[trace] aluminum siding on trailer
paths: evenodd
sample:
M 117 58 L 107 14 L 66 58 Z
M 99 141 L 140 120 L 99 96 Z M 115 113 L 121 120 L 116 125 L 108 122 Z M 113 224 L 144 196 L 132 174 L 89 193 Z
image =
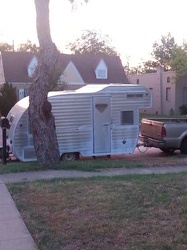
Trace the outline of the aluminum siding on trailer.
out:
M 111 146 L 111 150 L 113 154 L 126 153 L 132 153 L 134 150 L 137 144 L 137 140 L 139 131 L 139 110 L 137 106 L 139 106 L 137 104 L 133 105 L 129 105 L 124 96 L 124 93 L 116 95 L 112 96 L 111 102 L 112 128 L 112 137 L 111 142 L 112 142 Z M 126 125 L 121 125 L 121 120 L 120 115 L 122 111 L 133 111 L 133 120 L 134 122 L 132 126 L 132 124 Z
M 83 155 L 89 155 L 93 153 L 93 136 L 92 113 L 92 99 L 90 95 L 87 96 L 83 95 L 73 95 L 69 96 L 65 95 L 60 95 L 49 98 L 52 104 L 52 111 L 55 117 L 55 122 L 60 154 L 71 152 L 79 152 Z
M 12 153 L 18 157 L 18 158 L 22 158 L 22 149 L 24 145 L 27 145 L 28 141 L 28 121 L 27 116 L 28 118 L 27 111 L 27 106 L 28 98 L 24 98 L 13 106 L 13 108 L 12 108 L 7 116 L 8 119 L 11 127 L 7 130 L 8 142 L 7 141 L 8 144 L 11 148 Z
M 90 156 L 94 155 L 93 134 L 93 99 L 97 96 L 110 96 L 111 102 L 110 104 L 111 108 L 111 150 L 110 154 L 131 153 L 135 148 L 137 144 L 139 129 L 139 108 L 151 106 L 151 93 L 147 88 L 137 85 L 118 85 L 113 85 L 86 86 L 74 92 L 51 92 L 48 96 L 49 100 L 52 104 L 52 111 L 55 117 L 56 130 L 59 146 L 60 154 L 71 152 L 79 152 L 84 156 Z M 9 133 L 9 143 L 12 139 L 13 152 L 17 158 L 23 161 L 35 160 L 35 156 L 32 136 L 29 130 L 28 113 L 28 97 L 22 100 L 15 105 L 10 112 L 8 118 L 9 120 L 13 113 L 14 116 Z M 122 111 L 129 111 L 133 111 L 133 124 L 129 124 L 121 125 L 121 120 L 120 115 Z
M 23 158 L 23 149 L 26 148 L 30 147 L 33 148 L 33 145 L 29 143 L 28 127 L 28 108 L 22 115 L 19 120 L 16 127 L 14 135 L 14 152 L 16 156 L 19 156 L 19 158 Z

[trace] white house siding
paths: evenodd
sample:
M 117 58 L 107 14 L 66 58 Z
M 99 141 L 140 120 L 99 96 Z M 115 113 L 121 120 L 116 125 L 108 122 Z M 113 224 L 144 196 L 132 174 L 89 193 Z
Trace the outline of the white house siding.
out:
M 75 66 L 71 61 L 66 68 L 63 73 L 60 77 L 60 81 L 63 83 L 69 83 L 67 84 L 73 83 L 77 83 L 78 86 L 79 84 L 78 88 L 80 88 L 80 85 L 84 85 L 84 82 L 79 72 Z M 77 85 L 75 84 L 74 84 L 72 85 Z
M 183 87 L 185 87 L 181 85 L 176 86 L 175 81 L 175 77 L 176 73 L 174 71 L 170 71 L 164 72 L 164 70 L 163 69 L 159 67 L 156 73 L 151 73 L 136 75 L 128 75 L 128 80 L 132 83 L 137 83 L 141 85 L 143 85 L 149 88 L 152 92 L 152 106 L 151 108 L 143 109 L 140 110 L 141 113 L 156 114 L 163 114 L 168 115 L 173 113 L 178 114 L 179 112 L 179 105 L 180 107 L 182 101 L 181 92 L 183 92 Z M 165 94 L 167 93 L 167 89 L 168 87 L 169 97 Z M 168 79 L 170 79 L 170 82 L 168 82 Z M 167 100 L 166 95 L 168 98 Z M 186 86 L 187 88 L 187 83 Z
M 18 101 L 24 97 L 28 96 L 29 94 L 29 89 L 31 85 L 31 83 L 27 82 L 24 83 L 20 82 L 22 83 L 18 82 L 12 82 L 12 84 L 11 82 L 12 86 L 16 88 L 16 92 L 17 98 Z

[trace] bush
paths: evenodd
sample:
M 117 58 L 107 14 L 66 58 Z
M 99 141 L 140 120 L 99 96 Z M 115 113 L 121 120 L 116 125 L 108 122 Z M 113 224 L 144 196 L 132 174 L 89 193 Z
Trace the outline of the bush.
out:
M 187 113 L 187 105 L 183 104 L 183 105 L 179 107 L 180 113 L 182 115 L 186 115 Z
M 17 101 L 16 88 L 11 85 L 13 84 L 5 83 L 4 83 L 2 87 L 0 89 L 0 111 L 1 115 L 6 117 L 11 108 L 12 108 Z

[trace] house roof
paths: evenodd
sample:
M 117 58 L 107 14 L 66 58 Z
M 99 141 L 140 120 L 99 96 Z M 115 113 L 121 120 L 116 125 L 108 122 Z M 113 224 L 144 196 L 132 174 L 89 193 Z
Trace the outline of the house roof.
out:
M 85 83 L 128 83 L 128 80 L 123 68 L 120 58 L 118 56 L 98 55 L 73 55 L 61 54 L 59 62 L 61 65 L 66 67 L 70 60 L 71 61 L 72 61 L 79 72 L 81 76 Z M 108 69 L 108 78 L 106 79 L 96 79 L 95 72 L 95 70 L 101 59 L 103 59 Z
M 58 61 L 58 68 L 63 72 L 71 60 L 79 72 L 81 76 L 85 83 L 128 83 L 128 80 L 123 68 L 120 58 L 118 56 L 98 55 L 79 55 L 61 54 Z M 27 68 L 30 62 L 34 55 L 33 53 L 27 52 L 1 52 L 3 64 L 5 79 L 6 82 L 29 82 L 31 81 L 28 75 Z M 95 69 L 100 61 L 102 58 L 107 65 L 108 71 L 108 79 L 96 79 L 95 73 Z
M 28 76 L 27 68 L 29 63 L 33 57 L 33 55 L 32 53 L 24 52 L 1 52 L 2 58 L 3 66 L 5 81 L 6 82 L 12 83 L 13 82 L 29 82 L 31 81 L 29 77 Z

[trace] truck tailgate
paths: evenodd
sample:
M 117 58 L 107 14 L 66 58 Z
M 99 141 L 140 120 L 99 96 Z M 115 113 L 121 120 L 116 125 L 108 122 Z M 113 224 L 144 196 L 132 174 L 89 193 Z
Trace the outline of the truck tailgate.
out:
M 144 136 L 156 139 L 157 140 L 163 139 L 162 138 L 161 136 L 162 132 L 162 127 L 164 126 L 164 122 L 153 120 L 146 119 L 142 119 L 140 128 L 140 132 L 142 136 Z

